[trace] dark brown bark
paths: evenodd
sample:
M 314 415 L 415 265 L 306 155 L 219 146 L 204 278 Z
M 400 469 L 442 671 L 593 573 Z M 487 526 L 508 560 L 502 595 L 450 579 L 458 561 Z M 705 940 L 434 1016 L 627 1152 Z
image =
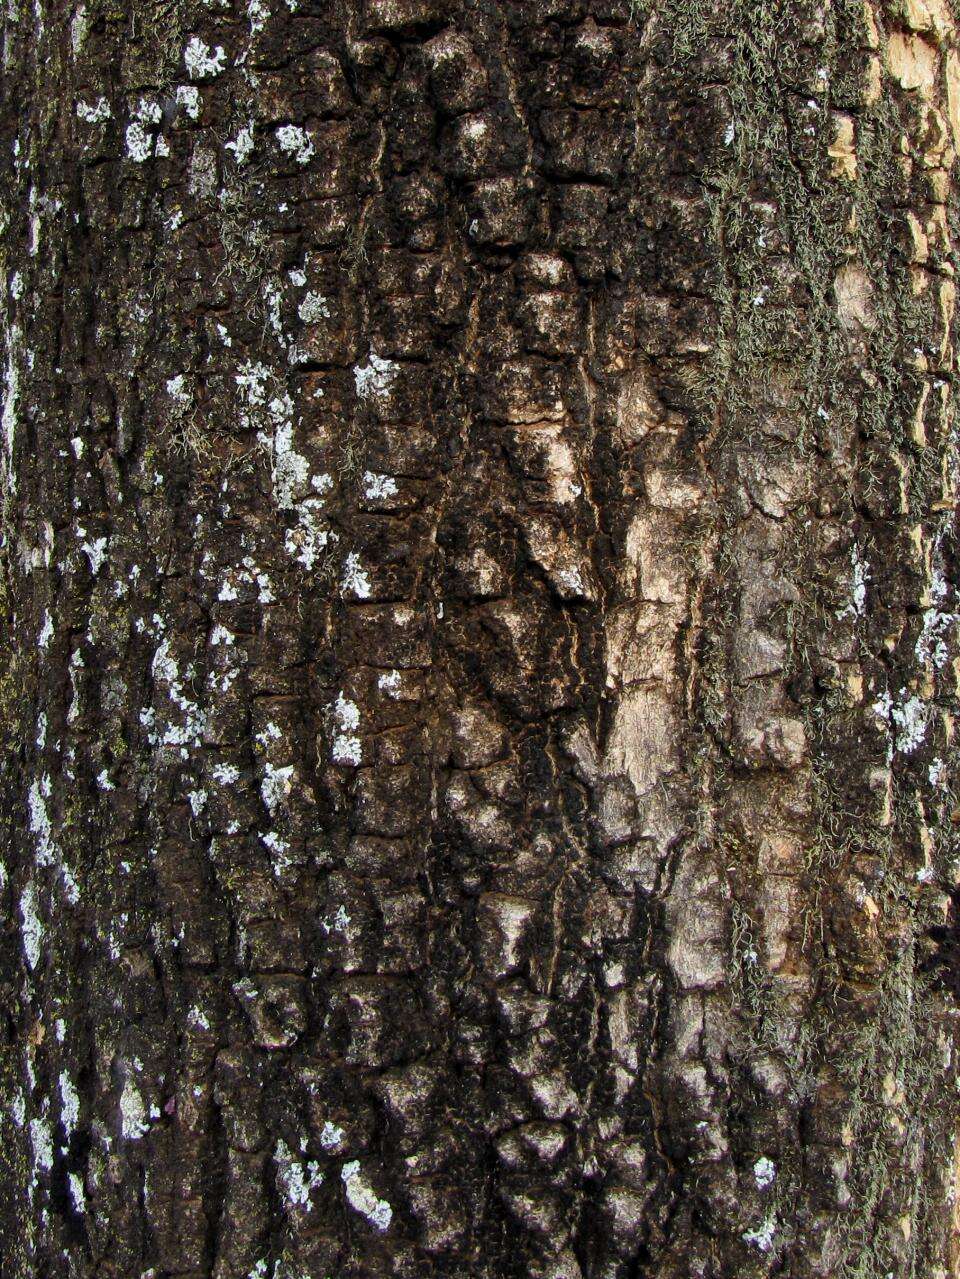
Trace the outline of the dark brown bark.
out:
M 3 1039 L 0 1233 L 5 1277 L 264 1279 L 456 1276 L 561 1278 L 957 1275 L 956 1240 L 956 655 L 955 179 L 960 77 L 954 16 L 944 0 L 637 5 L 601 0 L 452 5 L 443 0 L 178 0 L 170 5 L 7 1 L 0 110 L 3 234 Z

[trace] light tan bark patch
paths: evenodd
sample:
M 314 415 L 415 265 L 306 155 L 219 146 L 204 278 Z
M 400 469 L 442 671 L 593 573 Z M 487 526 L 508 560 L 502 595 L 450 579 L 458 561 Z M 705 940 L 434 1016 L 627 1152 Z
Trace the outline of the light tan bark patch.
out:
M 893 78 L 906 90 L 918 90 L 923 97 L 931 96 L 935 87 L 939 60 L 936 49 L 927 40 L 920 36 L 901 32 L 893 32 L 889 38 L 887 50 L 887 64 Z

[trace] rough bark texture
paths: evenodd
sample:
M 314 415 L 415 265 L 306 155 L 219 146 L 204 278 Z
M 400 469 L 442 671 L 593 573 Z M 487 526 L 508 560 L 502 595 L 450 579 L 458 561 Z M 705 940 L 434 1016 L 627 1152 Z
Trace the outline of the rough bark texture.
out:
M 960 57 L 949 0 L 623 4 L 615 0 L 254 0 L 6 1 L 0 118 L 3 243 L 2 1025 L 1 1270 L 12 1279 L 370 1279 L 374 1276 L 587 1279 L 763 1276 L 930 1279 L 960 1273 L 956 1211 L 957 782 L 955 289 Z

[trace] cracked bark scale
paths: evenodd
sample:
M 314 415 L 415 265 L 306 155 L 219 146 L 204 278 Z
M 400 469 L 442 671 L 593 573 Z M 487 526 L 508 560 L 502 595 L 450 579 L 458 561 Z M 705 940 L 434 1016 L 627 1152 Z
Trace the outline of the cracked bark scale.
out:
M 956 16 L 947 0 L 624 4 L 609 0 L 449 3 L 444 0 L 7 1 L 2 21 L 2 769 L 2 1272 L 14 1279 L 306 1279 L 446 1275 L 559 1278 L 957 1275 L 956 1197 L 956 656 L 955 179 L 960 93 Z

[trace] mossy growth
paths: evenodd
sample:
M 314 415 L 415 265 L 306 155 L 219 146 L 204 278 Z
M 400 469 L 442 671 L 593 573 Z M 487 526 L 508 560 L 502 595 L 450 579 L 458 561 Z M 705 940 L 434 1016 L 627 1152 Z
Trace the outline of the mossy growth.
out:
M 831 519 L 848 520 L 860 547 L 871 546 L 870 511 L 890 500 L 891 460 L 906 482 L 903 523 L 930 527 L 942 485 L 944 412 L 938 396 L 927 401 L 925 432 L 911 426 L 927 369 L 939 350 L 933 287 L 917 292 L 907 255 L 898 251 L 903 210 L 917 196 L 905 186 L 901 137 L 911 134 L 910 106 L 887 83 L 876 96 L 863 93 L 862 64 L 847 54 L 870 47 L 863 5 L 849 0 L 816 15 L 795 4 L 737 0 L 721 12 L 700 0 L 634 1 L 634 18 L 667 79 L 686 92 L 697 73 L 728 101 L 728 133 L 699 182 L 708 206 L 713 268 L 709 291 L 717 319 L 709 354 L 693 375 L 691 390 L 710 465 L 740 449 L 776 449 L 785 462 L 816 468 L 808 501 L 823 470 L 836 472 Z M 832 1088 L 844 1097 L 850 1115 L 840 1145 L 849 1166 L 837 1273 L 852 1279 L 929 1274 L 941 1258 L 945 1215 L 936 1191 L 953 1162 L 949 1147 L 956 1107 L 944 1084 L 944 999 L 918 967 L 927 920 L 905 850 L 917 841 L 918 802 L 926 780 L 904 767 L 894 781 L 895 822 L 880 825 L 840 766 L 841 744 L 856 739 L 864 708 L 829 654 L 830 639 L 849 601 L 834 596 L 841 577 L 824 571 L 812 522 L 793 521 L 777 568 L 794 593 L 777 618 L 787 641 L 785 685 L 795 689 L 810 748 L 810 831 L 805 850 L 801 950 L 812 968 L 814 999 L 784 1058 L 797 1096 L 813 1099 Z M 758 934 L 749 906 L 736 900 L 731 909 L 732 1001 L 757 1052 L 778 1045 L 778 992 L 758 961 Z M 708 597 L 703 619 L 712 629 L 701 656 L 702 723 L 709 729 L 717 762 L 697 765 L 720 803 L 729 716 L 728 654 L 735 617 Z M 830 910 L 859 862 L 875 867 L 881 885 L 874 891 L 885 934 L 854 986 L 842 950 L 830 939 Z M 756 400 L 776 374 L 797 389 L 798 431 L 790 440 L 761 439 Z M 867 280 L 870 313 L 860 332 L 844 326 L 837 295 L 837 274 L 854 263 Z M 857 164 L 841 174 L 831 162 L 829 128 L 846 113 L 853 114 Z M 869 665 L 890 668 L 891 656 L 856 616 L 852 619 L 852 650 Z M 930 821 L 938 867 L 957 854 L 941 805 Z M 715 556 L 707 580 L 729 582 L 728 537 L 721 515 L 714 531 Z M 702 52 L 720 46 L 724 56 L 700 73 Z M 851 445 L 857 452 L 856 473 L 843 467 Z

